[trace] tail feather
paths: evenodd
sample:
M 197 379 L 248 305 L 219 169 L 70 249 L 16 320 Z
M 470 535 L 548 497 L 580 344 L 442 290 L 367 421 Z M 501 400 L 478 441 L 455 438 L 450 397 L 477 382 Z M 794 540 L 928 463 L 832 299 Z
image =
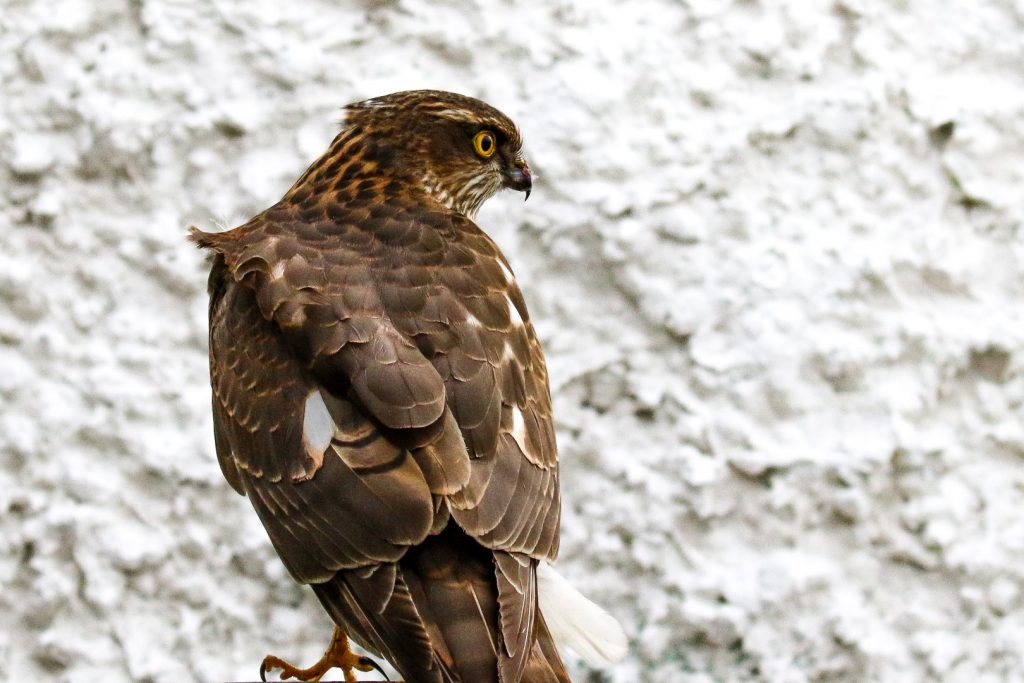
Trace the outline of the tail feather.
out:
M 455 681 L 490 683 L 498 683 L 498 658 L 499 650 L 497 592 L 492 577 L 490 553 L 460 532 L 450 527 L 444 533 L 427 539 L 424 543 L 410 551 L 402 563 L 404 571 L 409 575 L 418 609 L 432 637 L 435 651 L 447 674 Z
M 535 625 L 535 640 L 521 680 L 527 683 L 572 683 L 559 654 L 558 649 L 541 612 L 537 610 Z
M 529 656 L 537 611 L 536 561 L 524 554 L 495 551 L 493 555 L 494 563 L 493 573 L 496 580 L 502 645 L 499 661 L 499 675 L 502 681 L 520 681 Z
M 535 561 L 528 558 L 497 557 L 494 551 L 484 548 L 453 524 L 410 550 L 398 563 L 338 572 L 332 580 L 312 587 L 331 616 L 358 644 L 390 660 L 407 683 L 566 683 L 570 681 L 548 628 L 538 608 Z M 499 604 L 513 604 L 514 608 L 503 617 Z

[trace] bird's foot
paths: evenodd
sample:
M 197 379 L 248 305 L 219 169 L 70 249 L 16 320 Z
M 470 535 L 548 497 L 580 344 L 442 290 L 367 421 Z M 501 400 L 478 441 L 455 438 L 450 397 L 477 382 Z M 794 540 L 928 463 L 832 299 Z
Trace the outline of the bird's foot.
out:
M 387 679 L 386 674 L 376 662 L 369 658 L 355 654 L 349 648 L 347 635 L 336 626 L 330 646 L 319 661 L 307 668 L 299 668 L 275 656 L 269 655 L 265 657 L 260 667 L 261 680 L 266 681 L 266 671 L 273 669 L 281 669 L 280 680 L 292 678 L 305 682 L 318 682 L 332 668 L 338 667 L 343 671 L 346 683 L 358 681 L 353 670 L 365 672 L 377 670 Z

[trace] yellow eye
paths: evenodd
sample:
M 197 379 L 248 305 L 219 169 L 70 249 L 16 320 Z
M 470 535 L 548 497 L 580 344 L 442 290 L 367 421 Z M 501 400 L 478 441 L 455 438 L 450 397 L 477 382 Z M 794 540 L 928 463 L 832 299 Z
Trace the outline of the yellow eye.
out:
M 473 141 L 475 152 L 481 157 L 486 159 L 490 157 L 495 153 L 497 145 L 495 137 L 493 133 L 488 131 L 483 131 L 476 134 Z

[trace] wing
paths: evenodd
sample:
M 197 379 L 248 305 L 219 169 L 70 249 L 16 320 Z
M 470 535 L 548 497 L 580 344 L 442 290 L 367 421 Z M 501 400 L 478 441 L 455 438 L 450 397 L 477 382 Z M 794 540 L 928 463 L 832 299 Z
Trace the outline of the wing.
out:
M 559 512 L 557 456 L 545 362 L 521 293 L 504 258 L 492 240 L 467 219 L 452 214 L 435 219 L 424 242 L 438 237 L 437 255 L 427 249 L 417 263 L 408 259 L 401 268 L 384 270 L 379 277 L 379 295 L 387 314 L 403 337 L 411 339 L 443 380 L 447 403 L 461 429 L 472 460 L 472 475 L 468 486 L 452 498 L 454 517 L 465 530 L 487 547 L 552 559 L 557 553 Z
M 409 546 L 422 542 L 442 514 L 434 499 L 458 489 L 468 479 L 468 462 L 460 434 L 449 412 L 414 446 L 393 443 L 358 409 L 356 396 L 332 393 L 298 362 L 280 331 L 261 315 L 254 291 L 228 278 L 226 265 L 217 256 L 211 276 L 211 322 L 210 345 L 215 437 L 219 463 L 232 487 L 249 497 L 284 562 L 296 579 L 309 584 L 326 581 L 339 570 L 398 560 Z
M 443 234 L 446 249 L 437 265 L 384 272 L 380 291 L 391 320 L 404 335 L 414 340 L 444 381 L 448 404 L 458 422 L 471 456 L 471 476 L 468 486 L 449 498 L 454 520 L 477 541 L 492 549 L 503 647 L 499 657 L 503 680 L 519 680 L 530 652 L 536 612 L 536 558 L 553 558 L 557 554 L 560 508 L 557 455 L 547 374 L 542 351 L 521 293 L 504 258 L 494 243 L 470 221 L 456 216 L 433 229 Z M 408 294 L 422 282 L 417 297 Z
M 525 665 L 536 609 L 536 558 L 552 558 L 557 554 L 559 514 L 558 470 L 545 363 L 519 288 L 497 246 L 469 220 L 447 212 L 393 213 L 337 209 L 330 223 L 308 224 L 281 210 L 267 212 L 240 229 L 214 235 L 195 233 L 195 241 L 220 253 L 223 293 L 211 314 L 211 349 L 215 396 L 218 450 L 227 478 L 249 495 L 290 571 L 302 582 L 323 582 L 336 570 L 396 561 L 410 547 L 442 528 L 447 511 L 468 534 L 493 551 L 503 648 L 500 667 L 511 681 Z M 319 455 L 318 441 L 309 416 L 324 413 L 335 458 Z M 239 353 L 254 357 L 251 367 L 276 368 L 270 373 L 248 370 Z M 263 391 L 266 405 L 255 405 Z M 320 410 L 313 391 L 324 399 Z

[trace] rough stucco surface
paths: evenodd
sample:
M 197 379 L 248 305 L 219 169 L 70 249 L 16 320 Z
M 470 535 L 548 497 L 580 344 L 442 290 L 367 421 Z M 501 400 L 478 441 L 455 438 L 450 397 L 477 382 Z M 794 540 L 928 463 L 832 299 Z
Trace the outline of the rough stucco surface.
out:
M 548 352 L 563 464 L 563 572 L 620 618 L 633 644 L 627 660 L 598 674 L 573 661 L 579 681 L 1004 681 L 1024 679 L 1024 425 L 1022 186 L 1024 182 L 1024 5 L 1019 0 L 583 2 L 393 2 L 31 2 L 4 0 L 0 20 L 0 661 L 9 680 L 108 681 L 251 680 L 267 651 L 306 661 L 320 654 L 331 629 L 312 596 L 287 577 L 249 505 L 223 482 L 214 458 L 208 403 L 204 263 L 183 238 L 187 224 L 233 226 L 274 201 L 328 142 L 343 103 L 402 89 L 432 86 L 481 96 L 519 121 L 541 181 L 527 205 L 510 194 L 493 200 L 478 218 L 510 255 Z

